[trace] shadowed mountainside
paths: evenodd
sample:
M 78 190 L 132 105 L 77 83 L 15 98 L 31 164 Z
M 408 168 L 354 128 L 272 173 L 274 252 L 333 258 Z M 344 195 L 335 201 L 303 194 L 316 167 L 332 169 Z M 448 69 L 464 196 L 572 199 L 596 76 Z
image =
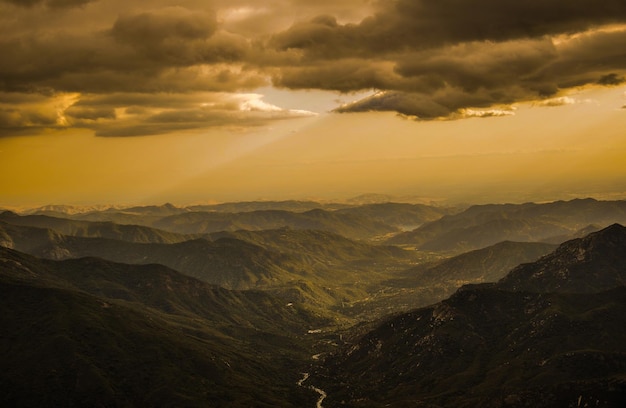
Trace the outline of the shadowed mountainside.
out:
M 102 406 L 301 406 L 314 400 L 312 393 L 295 386 L 301 362 L 308 356 L 309 341 L 303 334 L 311 327 L 322 325 L 324 321 L 296 305 L 287 306 L 284 302 L 261 292 L 235 292 L 211 286 L 158 265 L 130 266 L 91 258 L 65 261 L 40 260 L 5 248 L 0 248 L 0 319 L 3 329 L 0 335 L 0 401 L 3 406 L 94 406 L 95 400 Z
M 281 281 L 290 280 L 289 273 L 300 270 L 304 267 L 294 259 L 241 240 L 223 238 L 212 242 L 205 239 L 196 239 L 173 244 L 143 244 L 103 238 L 87 238 L 62 235 L 51 230 L 5 224 L 0 224 L 0 239 L 4 246 L 28 253 L 32 255 L 50 259 L 63 259 L 87 257 L 97 257 L 116 262 L 132 264 L 161 264 L 209 283 L 229 288 L 242 289 L 271 284 L 272 280 Z
M 0 223 L 0 245 L 48 259 L 64 259 L 86 257 L 97 257 L 117 262 L 133 264 L 161 264 L 209 283 L 233 289 L 246 289 L 255 288 L 268 290 L 289 302 L 302 302 L 327 307 L 343 302 L 368 297 L 368 291 L 380 281 L 388 278 L 392 271 L 404 269 L 416 260 L 415 253 L 395 247 L 379 246 L 351 240 L 329 232 L 285 229 L 261 231 L 241 231 L 216 233 L 211 236 L 216 240 L 198 239 L 172 244 L 142 244 L 109 239 L 66 236 L 51 230 Z
M 626 228 L 615 225 L 579 240 L 564 243 L 557 250 L 535 262 L 518 267 L 497 284 L 468 285 L 460 289 L 451 297 L 435 305 L 386 319 L 369 332 L 352 340 L 339 351 L 328 356 L 312 382 L 327 392 L 326 406 L 350 406 L 487 407 L 622 406 L 626 398 L 626 294 L 623 277 L 626 272 Z M 543 280 L 534 284 L 537 276 L 546 276 Z
M 534 263 L 520 265 L 514 269 L 498 283 L 498 287 L 507 290 L 541 292 L 591 293 L 626 285 L 626 228 L 618 224 L 614 224 L 598 232 L 592 233 L 585 237 L 569 241 L 559 246 L 557 250 Z

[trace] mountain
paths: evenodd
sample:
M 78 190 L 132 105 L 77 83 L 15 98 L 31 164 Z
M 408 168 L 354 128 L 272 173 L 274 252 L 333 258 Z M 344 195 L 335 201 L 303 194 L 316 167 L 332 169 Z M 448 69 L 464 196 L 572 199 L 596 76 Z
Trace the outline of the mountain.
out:
M 276 229 L 286 227 L 297 229 L 309 229 L 329 231 L 354 239 L 371 239 L 388 234 L 398 232 L 397 228 L 375 220 L 350 214 L 344 214 L 334 211 L 319 209 L 313 209 L 302 212 L 296 212 L 280 210 L 258 210 L 247 212 L 233 212 L 209 211 L 183 212 L 167 216 L 162 216 L 151 214 L 141 214 L 117 210 L 80 214 L 69 217 L 75 220 L 109 222 L 120 224 L 140 225 L 183 234 L 202 234 L 223 231 Z
M 24 213 L 28 215 L 42 215 L 55 216 L 60 218 L 76 216 L 82 216 L 99 213 L 114 213 L 121 212 L 129 214 L 152 216 L 164 216 L 187 212 L 186 208 L 182 207 L 177 207 L 170 203 L 160 205 L 136 206 L 129 207 L 115 206 L 78 206 L 56 205 L 49 205 L 29 210 Z
M 87 238 L 62 235 L 51 230 L 29 227 L 21 227 L 8 224 L 0 224 L 0 243 L 4 246 L 48 259 L 62 259 L 88 257 L 96 257 L 116 262 L 132 264 L 161 264 L 206 282 L 229 288 L 242 289 L 268 285 L 275 281 L 282 282 L 292 280 L 291 272 L 303 269 L 302 265 L 288 256 L 266 250 L 256 245 L 240 240 L 223 238 L 212 242 L 204 239 L 196 239 L 173 244 L 143 244 L 103 238 Z
M 48 205 L 40 207 L 31 209 L 25 211 L 25 213 L 30 214 L 40 214 L 44 215 L 51 214 L 57 214 L 70 215 L 83 213 L 97 211 L 103 211 L 110 210 L 114 206 L 102 205 L 81 206 L 67 205 Z
M 405 311 L 433 304 L 442 300 L 453 294 L 460 286 L 471 283 L 495 282 L 504 276 L 513 268 L 521 263 L 534 261 L 555 249 L 556 245 L 542 243 L 516 242 L 505 241 L 489 247 L 464 253 L 453 257 L 441 260 L 421 263 L 408 269 L 393 273 L 391 279 L 381 281 L 378 285 L 377 291 L 365 302 L 350 305 L 350 310 L 343 309 L 342 312 L 349 314 L 357 312 L 371 317 L 401 311 Z
M 618 224 L 614 224 L 602 230 L 591 234 L 585 237 L 569 241 L 559 246 L 557 250 L 534 263 L 521 265 L 514 269 L 497 284 L 499 288 L 517 291 L 538 291 L 584 293 L 591 293 L 626 284 L 626 228 Z
M 263 289 L 289 302 L 309 304 L 324 308 L 358 299 L 366 298 L 377 289 L 378 282 L 388 279 L 393 271 L 404 269 L 415 261 L 415 253 L 395 247 L 380 246 L 351 240 L 330 232 L 286 229 L 259 231 L 241 231 L 216 233 L 211 235 L 212 241 L 205 239 L 196 239 L 173 244 L 134 243 L 111 239 L 66 236 L 51 230 L 13 225 L 0 222 L 0 245 L 41 257 L 56 260 L 85 257 L 96 257 L 127 264 L 161 264 L 206 282 L 232 289 Z
M 350 214 L 375 220 L 405 230 L 415 228 L 424 223 L 436 220 L 443 216 L 457 212 L 456 210 L 450 208 L 431 206 L 422 204 L 392 203 L 382 203 L 368 204 L 355 207 L 340 209 L 336 211 L 340 213 Z
M 324 407 L 407 407 L 564 407 L 589 406 L 622 407 L 626 397 L 626 288 L 622 287 L 596 294 L 535 294 L 497 290 L 490 286 L 461 290 L 450 298 L 434 306 L 390 318 L 342 350 L 326 357 L 322 368 L 312 377 L 311 383 L 327 392 Z
M 74 220 L 65 218 L 60 218 L 42 215 L 27 215 L 23 216 L 10 212 L 4 212 L 0 214 L 0 222 L 4 222 L 15 225 L 50 229 L 64 235 L 83 237 L 102 238 L 114 239 L 138 243 L 175 243 L 182 242 L 199 236 L 179 234 L 138 225 L 122 225 L 111 222 L 95 222 Z
M 187 212 L 186 208 L 177 207 L 170 203 L 167 203 L 162 205 L 138 206 L 123 208 L 122 211 L 129 214 L 134 214 L 150 216 L 168 216 L 182 213 Z M 105 211 L 113 212 L 119 211 L 112 208 Z
M 150 265 L 136 266 L 118 264 L 92 258 L 64 261 L 44 261 L 4 248 L 0 248 L 0 325 L 0 405 L 5 406 L 69 407 L 82 406 L 134 406 L 299 407 L 315 403 L 314 393 L 296 385 L 303 362 L 309 356 L 310 338 L 304 335 L 308 329 L 325 323 L 297 305 L 290 305 L 261 292 L 235 292 L 211 286 L 161 266 Z
M 412 231 L 401 233 L 389 239 L 386 243 L 409 245 L 425 250 L 458 252 L 481 248 L 504 240 L 534 242 L 552 239 L 556 236 L 569 236 L 593 223 L 604 227 L 617 222 L 626 223 L 626 201 L 597 201 L 593 199 L 578 199 L 569 201 L 560 201 L 542 204 L 531 203 L 519 204 L 483 205 L 473 206 L 460 213 L 444 216 L 438 220 L 423 225 Z
M 295 229 L 320 230 L 332 232 L 353 239 L 370 239 L 397 231 L 397 229 L 379 221 L 353 215 L 317 209 L 300 213 L 275 210 L 258 211 L 239 213 L 214 213 L 200 212 L 188 213 L 166 217 L 155 222 L 152 226 L 166 230 L 187 234 L 192 233 L 208 233 L 221 231 L 254 230 L 274 229 L 288 227 Z
M 534 261 L 556 249 L 556 245 L 544 243 L 504 241 L 491 246 L 461 254 L 439 262 L 434 265 L 430 264 L 419 265 L 402 273 L 407 278 L 424 285 L 440 284 L 444 282 L 455 283 L 459 288 L 462 284 L 469 283 L 495 282 L 504 277 L 508 272 L 519 264 Z
M 431 204 L 437 202 L 445 201 L 444 199 L 440 199 L 417 196 L 399 196 L 386 194 L 372 193 L 366 193 L 347 199 L 346 202 L 351 205 L 359 205 L 376 204 L 394 202 L 400 203 L 421 204 Z
M 208 234 L 210 239 L 233 238 L 249 242 L 263 247 L 268 250 L 289 254 L 300 259 L 310 265 L 322 265 L 326 267 L 339 264 L 349 264 L 353 266 L 357 264 L 365 264 L 373 262 L 381 262 L 402 263 L 412 258 L 412 252 L 394 246 L 374 245 L 366 242 L 352 240 L 331 232 L 316 230 L 293 229 L 285 226 L 285 228 L 256 231 L 243 230 L 233 231 L 224 231 Z
M 233 231 L 242 229 L 253 230 L 273 229 L 287 227 L 298 229 L 315 229 L 333 232 L 355 239 L 368 239 L 416 227 L 426 222 L 438 219 L 444 215 L 457 212 L 453 209 L 420 204 L 396 203 L 379 203 L 356 206 L 346 204 L 320 203 L 312 201 L 256 201 L 250 202 L 199 205 L 180 208 L 172 205 L 119 208 L 108 208 L 97 211 L 83 212 L 57 212 L 49 210 L 30 211 L 29 216 L 47 216 L 57 219 L 69 219 L 83 221 L 99 222 L 102 229 L 105 223 L 112 223 L 126 225 L 138 225 L 186 234 L 193 233 L 210 233 L 224 230 Z M 56 229 L 50 220 L 38 219 L 34 218 L 29 225 Z M 61 233 L 72 235 L 67 227 Z M 73 229 L 86 229 L 85 224 Z M 57 226 L 61 221 L 55 221 Z
M 331 210 L 345 207 L 348 205 L 335 203 L 321 203 L 314 201 L 285 200 L 287 201 L 259 201 L 237 202 L 203 205 L 196 205 L 185 207 L 189 212 L 223 212 L 232 213 L 247 212 L 269 210 L 277 210 L 293 212 L 304 212 L 316 209 L 322 209 Z
M 573 233 L 568 233 L 563 235 L 559 235 L 547 238 L 542 241 L 555 244 L 560 244 L 567 241 L 578 238 L 581 238 L 591 233 L 598 231 L 603 228 L 595 224 L 591 224 L 587 226 L 578 230 Z
M 337 351 L 326 356 L 310 382 L 328 393 L 323 406 L 379 407 L 385 406 L 450 407 L 576 407 L 591 406 L 622 407 L 626 399 L 626 288 L 623 278 L 626 262 L 625 227 L 613 225 L 584 238 L 564 243 L 553 252 L 532 263 L 519 266 L 498 283 L 466 285 L 449 298 L 432 306 L 389 317 L 364 334 L 355 336 Z

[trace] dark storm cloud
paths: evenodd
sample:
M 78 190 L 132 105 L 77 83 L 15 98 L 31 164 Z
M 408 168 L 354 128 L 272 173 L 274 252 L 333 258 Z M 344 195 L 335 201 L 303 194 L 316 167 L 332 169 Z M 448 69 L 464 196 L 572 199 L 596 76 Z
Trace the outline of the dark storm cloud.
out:
M 297 48 L 305 50 L 315 57 L 329 57 L 385 53 L 410 49 L 420 49 L 472 41 L 503 41 L 520 38 L 533 38 L 549 35 L 581 31 L 603 24 L 624 22 L 626 18 L 626 3 L 621 0 L 609 0 L 601 2 L 590 0 L 573 1 L 553 0 L 506 1 L 498 0 L 443 0 L 439 1 L 419 0 L 400 0 L 381 3 L 383 9 L 373 16 L 365 19 L 359 24 L 338 25 L 332 17 L 320 16 L 309 21 L 295 24 L 287 30 L 274 36 L 272 44 L 281 49 Z
M 0 127 L 86 127 L 101 135 L 134 135 L 211 126 L 230 126 L 239 120 L 243 127 L 271 121 L 269 112 L 257 112 L 235 95 L 269 85 L 291 89 L 321 89 L 342 92 L 370 90 L 382 91 L 370 98 L 339 108 L 338 112 L 365 111 L 391 111 L 423 119 L 453 118 L 510 114 L 499 108 L 519 102 L 558 97 L 565 90 L 582 85 L 611 86 L 622 84 L 626 75 L 626 2 L 622 0 L 590 1 L 430 0 L 270 0 L 262 3 L 249 0 L 213 0 L 208 8 L 203 0 L 110 0 L 106 2 L 82 0 L 0 0 Z M 298 116 L 291 112 L 274 113 L 276 119 Z
M 336 112 L 354 112 L 387 111 L 395 112 L 408 117 L 424 120 L 451 118 L 457 118 L 465 116 L 463 110 L 470 107 L 487 109 L 497 105 L 506 105 L 518 100 L 524 91 L 511 89 L 508 94 L 499 90 L 488 90 L 484 89 L 476 92 L 466 92 L 461 89 L 448 87 L 431 94 L 414 92 L 392 91 L 380 92 L 369 97 L 351 104 L 338 108 Z M 496 116 L 494 113 L 489 116 Z
M 217 23 L 214 13 L 194 11 L 179 7 L 172 7 L 150 12 L 145 12 L 119 17 L 111 29 L 111 34 L 120 45 L 130 46 L 140 56 L 155 62 L 171 65 L 189 66 L 199 63 L 226 61 L 237 61 L 242 59 L 245 53 L 246 44 L 238 37 L 223 33 L 216 37 Z
M 57 124 L 57 116 L 53 113 L 49 111 L 44 111 L 32 108 L 28 109 L 16 109 L 3 107 L 5 108 L 0 108 L 0 128 L 13 128 L 34 126 L 38 127 L 43 126 L 53 126 Z
M 624 77 L 620 76 L 617 74 L 613 73 L 609 73 L 609 74 L 604 75 L 598 80 L 598 84 L 603 85 L 609 86 L 614 85 L 619 85 L 625 82 L 625 81 Z
M 558 58 L 557 50 L 549 39 L 513 41 L 497 43 L 474 42 L 420 53 L 413 55 L 408 54 L 399 58 L 396 68 L 396 72 L 403 77 L 413 77 L 430 78 L 432 83 L 437 83 L 460 88 L 468 92 L 474 92 L 482 88 L 492 89 L 507 86 L 512 83 L 519 82 L 528 82 L 529 76 L 546 65 Z
M 345 92 L 371 88 L 382 89 L 391 89 L 401 86 L 408 86 L 394 71 L 393 66 L 388 63 L 372 61 L 366 63 L 359 59 L 353 58 L 344 60 L 328 61 L 323 63 L 300 66 L 296 65 L 283 67 L 273 76 L 273 82 L 276 86 L 296 89 L 301 88 L 308 88 L 334 90 Z
M 578 35 L 559 44 L 558 45 L 558 58 L 547 62 L 542 69 L 537 71 L 531 78 L 535 81 L 550 81 L 563 88 L 596 83 L 606 85 L 615 85 L 615 80 L 621 77 L 626 70 L 626 27 L 620 30 L 593 32 Z M 614 83 L 610 83 L 612 78 Z
M 404 79 L 398 82 L 404 86 L 385 88 L 392 90 L 341 108 L 340 112 L 361 111 L 393 111 L 423 119 L 457 117 L 464 108 L 486 108 L 555 96 L 561 90 L 581 85 L 596 84 L 607 86 L 619 85 L 624 81 L 623 74 L 626 70 L 626 30 L 590 32 L 555 42 L 548 38 L 532 40 L 516 40 L 498 43 L 488 42 L 475 42 L 405 54 L 397 59 L 395 72 Z M 431 84 L 431 89 L 421 89 L 410 85 L 421 79 L 423 84 Z
M 112 22 L 110 29 L 95 31 L 87 34 L 63 30 L 52 30 L 42 35 L 41 31 L 29 31 L 0 38 L 0 89 L 19 92 L 52 88 L 60 92 L 115 92 L 123 89 L 152 92 L 198 89 L 203 90 L 233 90 L 263 83 L 252 71 L 234 74 L 232 67 L 218 65 L 224 63 L 236 63 L 242 61 L 249 48 L 247 40 L 239 36 L 217 30 L 217 24 L 214 13 L 189 10 L 181 7 L 172 7 L 153 11 L 122 15 Z M 252 75 L 258 78 L 250 83 Z
M 116 119 L 116 114 L 114 109 L 109 107 L 95 107 L 81 106 L 77 104 L 72 106 L 65 110 L 65 115 L 73 120 L 78 121 L 95 121 L 101 119 Z
M 319 88 L 345 92 L 372 89 L 387 91 L 351 105 L 338 108 L 338 112 L 388 110 L 425 119 L 453 117 L 464 108 L 478 108 L 551 97 L 565 89 L 586 84 L 613 85 L 620 84 L 626 71 L 626 30 L 599 30 L 603 25 L 626 22 L 626 2 L 614 0 L 599 3 L 590 0 L 576 1 L 550 0 L 546 1 L 456 0 L 431 1 L 421 0 L 399 0 L 379 3 L 379 12 L 357 24 L 339 24 L 333 17 L 325 15 L 299 23 L 272 37 L 270 44 L 277 49 L 300 55 L 300 64 L 281 68 L 273 77 L 275 85 L 294 89 Z

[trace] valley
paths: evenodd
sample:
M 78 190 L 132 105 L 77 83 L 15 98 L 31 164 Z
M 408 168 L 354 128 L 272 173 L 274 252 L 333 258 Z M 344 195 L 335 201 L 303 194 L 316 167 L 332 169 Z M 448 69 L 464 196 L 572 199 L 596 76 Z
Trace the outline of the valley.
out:
M 101 406 L 282 406 L 286 407 L 385 406 L 569 406 L 596 401 L 603 406 L 619 406 L 626 399 L 625 323 L 626 239 L 626 201 L 576 200 L 537 204 L 486 205 L 455 208 L 403 203 L 323 204 L 307 201 L 230 203 L 221 205 L 178 207 L 172 205 L 71 211 L 59 206 L 0 214 L 0 283 L 2 287 L 2 406 L 86 406 L 94 395 L 102 395 Z

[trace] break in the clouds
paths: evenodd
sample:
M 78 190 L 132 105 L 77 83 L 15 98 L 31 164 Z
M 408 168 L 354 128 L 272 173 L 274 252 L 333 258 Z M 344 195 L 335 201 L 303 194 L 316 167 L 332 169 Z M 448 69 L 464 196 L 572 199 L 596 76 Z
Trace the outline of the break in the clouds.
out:
M 300 116 L 295 111 L 276 107 L 269 110 L 247 108 L 263 106 L 255 90 L 269 86 L 290 89 L 319 89 L 337 92 L 376 91 L 371 97 L 337 108 L 336 112 L 391 111 L 422 120 L 508 115 L 513 104 L 532 101 L 537 106 L 549 106 L 566 95 L 568 90 L 582 86 L 616 86 L 623 83 L 626 73 L 626 3 L 621 0 L 592 1 L 536 0 L 518 2 L 495 0 L 392 0 L 388 1 L 356 0 L 329 1 L 297 0 L 217 0 L 210 2 L 198 0 L 109 0 L 0 0 L 0 91 L 4 95 L 0 107 L 0 126 L 4 135 L 52 128 L 87 127 L 99 135 L 138 135 L 206 127 L 257 126 L 276 120 Z M 130 105 L 109 102 L 124 96 L 142 99 Z M 177 107 L 162 108 L 163 94 L 178 102 Z M 210 95 L 210 102 L 198 101 Z

